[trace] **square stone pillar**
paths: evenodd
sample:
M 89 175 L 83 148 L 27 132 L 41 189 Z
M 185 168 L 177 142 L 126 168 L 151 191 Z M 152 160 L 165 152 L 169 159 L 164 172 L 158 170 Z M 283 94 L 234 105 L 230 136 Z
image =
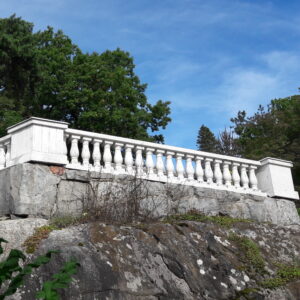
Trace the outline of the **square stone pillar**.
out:
M 65 165 L 68 163 L 67 156 L 67 151 L 65 139 L 65 131 L 68 127 L 68 123 L 57 121 L 32 117 L 8 128 L 7 131 L 11 136 L 11 153 L 9 165 L 13 165 L 31 161 L 34 162 L 39 162 L 49 164 Z
M 294 186 L 291 171 L 291 169 L 293 166 L 292 162 L 273 158 L 268 157 L 261 160 L 261 165 L 258 169 L 256 173 L 258 181 L 258 188 L 263 192 L 265 192 L 271 197 L 287 198 L 290 199 L 299 200 L 299 194 L 294 190 Z

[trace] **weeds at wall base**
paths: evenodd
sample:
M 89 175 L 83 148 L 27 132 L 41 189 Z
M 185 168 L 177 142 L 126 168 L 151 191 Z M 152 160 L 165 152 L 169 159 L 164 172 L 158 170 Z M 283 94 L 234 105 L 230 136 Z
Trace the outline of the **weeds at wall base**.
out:
M 197 211 L 193 210 L 185 214 L 181 214 L 171 215 L 163 219 L 164 224 L 165 223 L 175 223 L 179 221 L 186 221 L 207 222 L 211 222 L 226 228 L 230 228 L 234 225 L 238 223 L 251 223 L 252 221 L 247 219 L 235 218 L 234 218 L 227 216 L 207 216 Z

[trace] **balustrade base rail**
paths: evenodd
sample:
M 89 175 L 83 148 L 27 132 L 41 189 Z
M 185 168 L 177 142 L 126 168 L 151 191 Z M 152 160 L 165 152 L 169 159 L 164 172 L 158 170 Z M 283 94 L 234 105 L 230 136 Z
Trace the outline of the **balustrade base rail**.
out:
M 31 118 L 8 128 L 8 135 L 0 139 L 0 169 L 28 161 L 35 161 L 50 164 L 64 165 L 68 168 L 115 174 L 125 174 L 137 176 L 148 180 L 206 187 L 243 193 L 293 199 L 299 199 L 299 194 L 295 192 L 291 173 L 292 163 L 278 159 L 268 158 L 258 161 L 165 145 L 73 129 L 68 129 L 68 123 L 37 118 Z

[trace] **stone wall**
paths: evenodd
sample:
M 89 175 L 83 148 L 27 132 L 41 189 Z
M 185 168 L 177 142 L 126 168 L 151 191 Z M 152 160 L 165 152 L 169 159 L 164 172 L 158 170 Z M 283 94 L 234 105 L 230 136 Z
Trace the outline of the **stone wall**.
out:
M 284 225 L 295 224 L 300 224 L 300 220 L 293 202 L 289 200 L 264 197 L 208 188 L 168 184 L 137 179 L 129 176 L 114 176 L 77 170 L 73 170 L 39 164 L 23 163 L 0 171 L 0 216 L 6 215 L 29 216 L 49 218 L 56 215 L 80 215 L 83 211 L 103 205 L 111 204 L 110 208 L 112 213 L 116 212 L 123 213 L 125 206 L 135 200 L 143 211 L 154 216 L 162 216 L 173 213 L 185 212 L 194 209 L 210 215 L 228 215 L 233 217 L 254 219 L 258 221 Z

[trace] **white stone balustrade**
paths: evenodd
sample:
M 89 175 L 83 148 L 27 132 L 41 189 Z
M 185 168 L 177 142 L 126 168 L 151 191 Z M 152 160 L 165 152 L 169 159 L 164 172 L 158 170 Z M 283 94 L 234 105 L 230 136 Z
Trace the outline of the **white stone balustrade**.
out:
M 218 189 L 226 189 L 239 192 L 248 193 L 262 194 L 262 190 L 258 190 L 258 184 L 255 171 L 260 165 L 260 162 L 251 160 L 186 149 L 125 138 L 71 129 L 66 130 L 68 148 L 69 164 L 66 165 L 69 168 L 116 174 L 125 174 L 136 175 L 146 179 L 164 182 L 179 183 L 200 186 L 206 186 Z
M 223 189 L 231 191 L 261 195 L 279 196 L 294 199 L 299 199 L 298 193 L 295 192 L 291 175 L 292 163 L 268 158 L 261 161 L 257 161 L 182 148 L 109 135 L 78 130 L 69 128 L 67 123 L 36 118 L 31 118 L 9 128 L 8 135 L 0 139 L 0 169 L 19 163 L 34 161 L 65 166 L 67 168 L 114 174 L 128 174 L 149 180 L 207 187 L 214 189 Z M 285 175 L 284 181 L 280 176 L 280 172 Z M 285 182 L 283 187 L 280 181 Z M 277 186 L 273 187 L 275 181 Z

